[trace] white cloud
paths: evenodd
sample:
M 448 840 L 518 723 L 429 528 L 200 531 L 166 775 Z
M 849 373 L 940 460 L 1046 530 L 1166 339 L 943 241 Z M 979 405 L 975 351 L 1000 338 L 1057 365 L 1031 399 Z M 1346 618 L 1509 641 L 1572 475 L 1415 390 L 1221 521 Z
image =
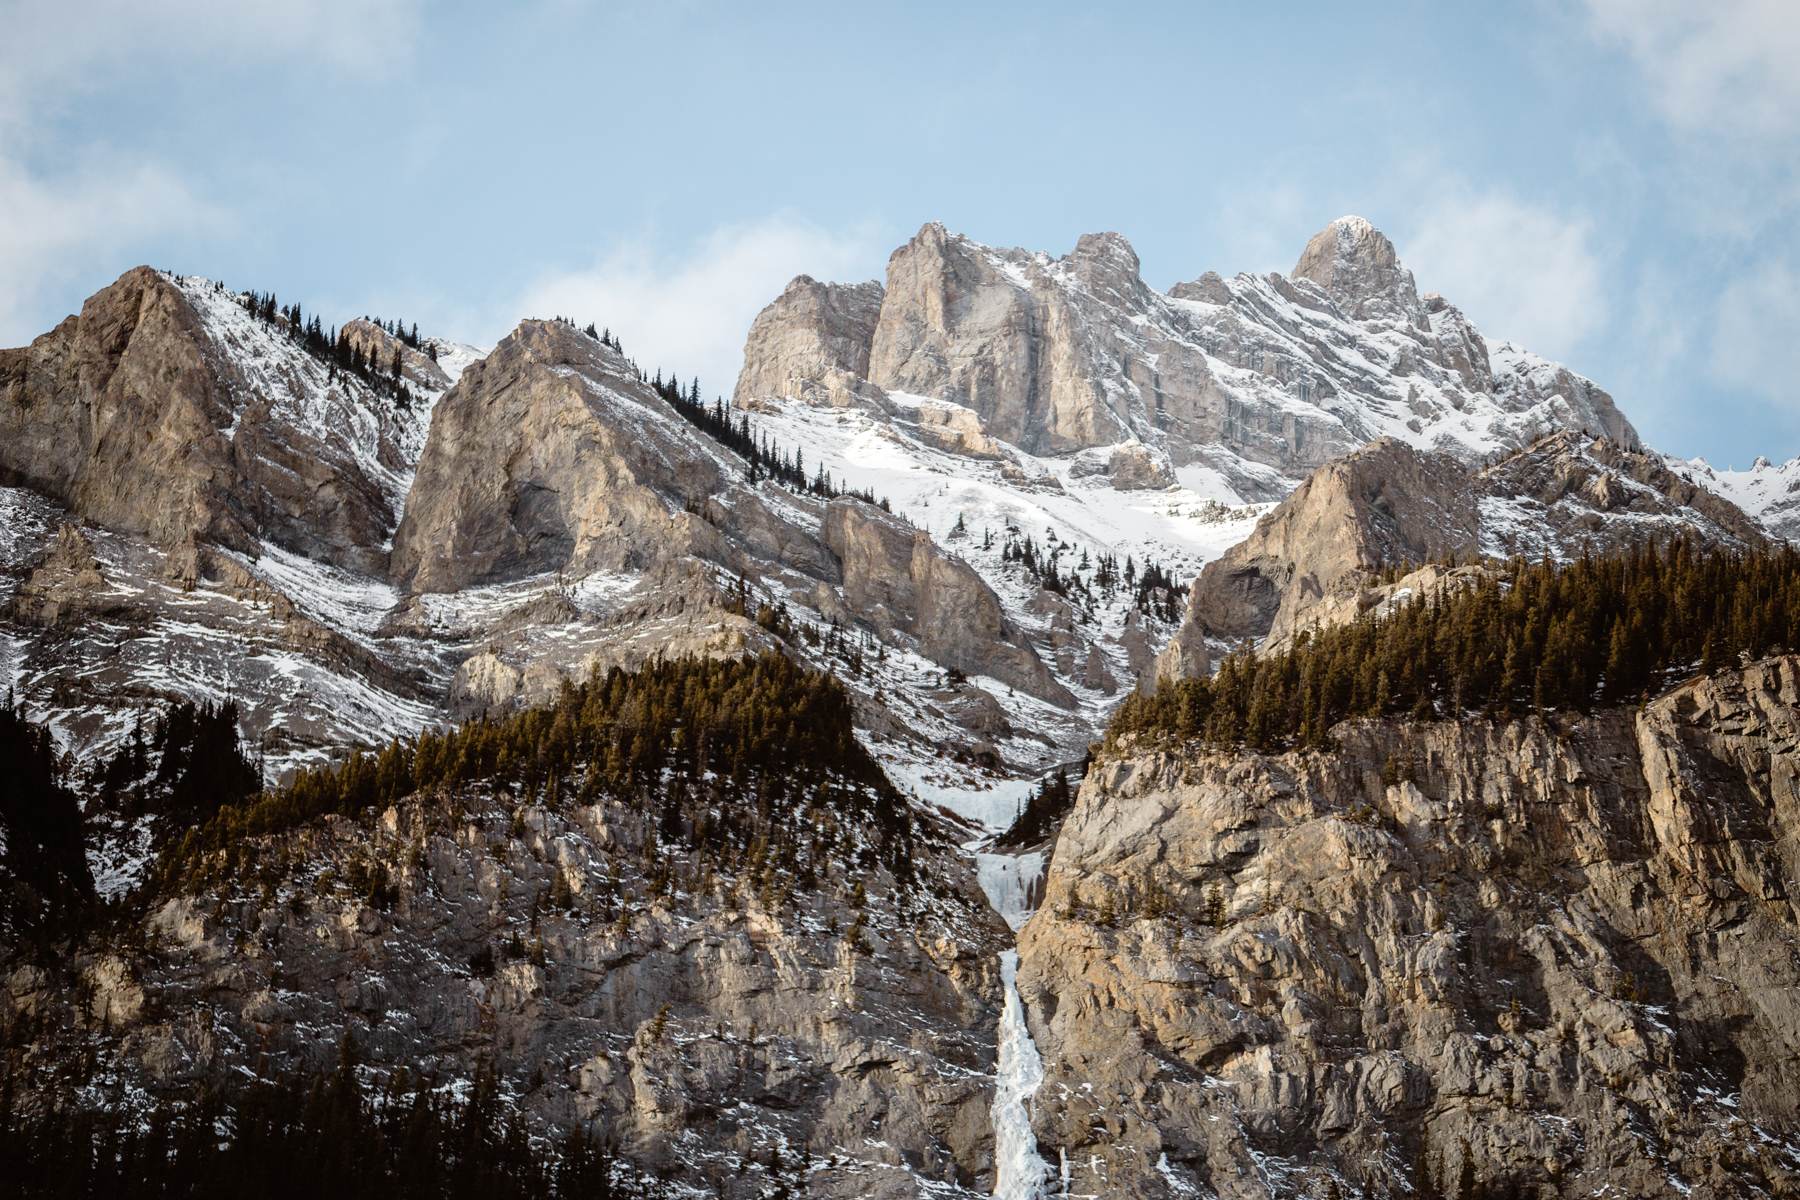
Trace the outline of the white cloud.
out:
M 1713 367 L 1724 380 L 1770 401 L 1793 407 L 1800 385 L 1800 268 L 1793 262 L 1774 260 L 1733 281 L 1721 295 L 1716 310 L 1711 353 Z
M 35 174 L 0 156 L 0 242 L 0 277 L 8 283 L 0 292 L 0 345 L 20 345 L 44 330 L 41 308 L 49 288 L 86 277 L 90 283 L 103 281 L 130 264 L 116 260 L 138 238 L 186 228 L 217 227 L 229 219 L 192 195 L 180 179 L 154 164 L 104 159 L 87 163 L 75 173 L 50 177 Z
M 275 59 L 311 61 L 333 69 L 362 73 L 390 69 L 410 58 L 421 25 L 423 0 L 388 0 L 372 5 L 356 0 L 165 0 L 147 5 L 140 0 L 67 0 L 57 3 L 22 0 L 0 4 L 0 26 L 8 31 L 0 57 L 0 116 L 16 122 L 47 104 L 107 82 L 116 63 L 142 64 L 154 70 L 199 60 L 218 59 L 239 68 Z
M 1671 123 L 1690 132 L 1755 139 L 1786 138 L 1800 130 L 1800 4 L 1785 0 L 1585 0 L 1590 26 L 1599 39 L 1622 46 L 1646 77 L 1653 103 Z
M 1608 319 L 1602 263 L 1591 221 L 1584 216 L 1559 213 L 1498 192 L 1480 193 L 1452 190 L 1418 213 L 1399 251 L 1423 291 L 1438 291 L 1465 311 L 1489 337 L 1511 340 L 1551 357 L 1567 357 L 1585 338 L 1599 330 Z
M 837 232 L 782 216 L 718 229 L 687 249 L 661 253 L 641 241 L 616 244 L 586 269 L 546 275 L 528 286 L 505 322 L 521 316 L 564 316 L 610 328 L 645 370 L 673 369 L 685 379 L 697 373 L 707 394 L 730 395 L 741 361 L 745 336 L 756 314 L 799 273 L 825 280 L 857 281 L 880 276 L 890 245 L 873 226 Z
M 98 88 L 159 87 L 159 78 L 216 62 L 241 71 L 269 61 L 299 60 L 339 72 L 364 73 L 391 69 L 411 57 L 420 26 L 422 0 L 393 0 L 370 7 L 357 0 L 237 0 L 227 3 L 204 0 L 88 0 L 60 3 L 0 2 L 0 175 L 0 345 L 19 344 L 42 331 L 51 292 L 77 281 L 96 282 L 133 263 L 145 243 L 164 234 L 198 228 L 229 229 L 231 220 L 171 169 L 149 157 L 71 140 L 55 118 L 73 99 Z

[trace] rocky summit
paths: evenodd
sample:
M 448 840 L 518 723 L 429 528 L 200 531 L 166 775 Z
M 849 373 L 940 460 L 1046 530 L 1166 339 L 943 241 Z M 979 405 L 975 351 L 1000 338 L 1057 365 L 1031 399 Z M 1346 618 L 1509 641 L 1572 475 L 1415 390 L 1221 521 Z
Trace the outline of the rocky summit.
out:
M 600 313 L 524 319 L 489 350 L 370 315 L 331 321 L 269 293 L 136 267 L 27 347 L 0 351 L 0 679 L 0 1158 L 31 1193 L 173 1194 L 359 1146 L 379 1177 L 552 1195 L 910 1197 L 1800 1197 L 1800 572 L 1793 463 L 1732 472 L 1653 451 L 1598 383 L 1479 330 L 1364 219 L 1341 217 L 1308 241 L 1289 274 L 1201 272 L 1161 293 L 1118 233 L 1088 233 L 1065 254 L 985 246 L 933 222 L 893 253 L 881 281 L 793 280 L 751 323 L 730 399 L 631 354 Z

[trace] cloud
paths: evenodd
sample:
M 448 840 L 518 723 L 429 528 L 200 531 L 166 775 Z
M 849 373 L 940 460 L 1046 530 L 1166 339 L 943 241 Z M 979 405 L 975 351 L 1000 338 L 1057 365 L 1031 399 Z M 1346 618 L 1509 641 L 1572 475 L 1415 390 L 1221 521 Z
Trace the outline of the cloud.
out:
M 879 276 L 892 242 L 872 226 L 835 231 L 779 215 L 752 223 L 720 227 L 684 250 L 660 251 L 642 240 L 620 243 L 603 252 L 587 269 L 545 275 L 528 286 L 506 321 L 522 316 L 564 316 L 610 328 L 645 370 L 675 369 L 684 379 L 697 374 L 707 394 L 730 394 L 741 362 L 745 335 L 757 313 L 798 273 L 822 279 L 856 281 Z
M 1608 321 L 1604 272 L 1592 221 L 1583 215 L 1563 213 L 1532 204 L 1502 192 L 1479 193 L 1457 187 L 1430 202 L 1415 217 L 1399 251 L 1423 290 L 1442 292 L 1490 336 L 1510 340 L 1552 357 L 1566 357 Z
M 1687 132 L 1756 140 L 1787 138 L 1800 130 L 1800 9 L 1789 0 L 1585 0 L 1590 28 L 1599 39 L 1622 47 L 1645 75 L 1654 106 L 1675 126 Z
M 156 164 L 97 157 L 72 173 L 50 176 L 35 174 L 0 155 L 0 231 L 0 278 L 9 281 L 0 292 L 0 345 L 21 345 L 43 331 L 42 307 L 51 288 L 86 278 L 89 284 L 96 269 L 109 276 L 122 265 L 116 259 L 138 239 L 175 230 L 219 227 L 230 219 L 194 196 L 180 179 Z
M 161 235 L 194 229 L 229 230 L 234 221 L 168 166 L 144 155 L 71 138 L 58 118 L 74 100 L 90 92 L 158 85 L 157 77 L 215 62 L 240 71 L 271 61 L 303 61 L 337 72 L 364 73 L 393 69 L 411 55 L 420 27 L 422 0 L 394 0 L 367 7 L 358 0 L 236 0 L 232 3 L 174 0 L 153 4 L 123 0 L 47 3 L 0 1 L 0 157 L 0 345 L 19 344 L 42 331 L 53 294 L 79 281 L 91 285 L 96 269 L 109 275 Z
M 1773 260 L 1734 280 L 1722 293 L 1716 306 L 1711 349 L 1712 366 L 1724 380 L 1762 398 L 1788 407 L 1794 403 L 1796 383 L 1800 375 L 1800 287 L 1800 267 L 1791 261 Z
M 163 0 L 149 5 L 137 0 L 82 0 L 60 3 L 23 2 L 0 3 L 0 24 L 8 33 L 0 54 L 0 118 L 17 125 L 32 112 L 111 81 L 118 63 L 162 69 L 178 63 L 217 59 L 239 68 L 267 60 L 301 60 L 356 74 L 391 69 L 411 56 L 422 23 L 422 0 L 388 0 L 371 6 L 360 0 L 231 0 Z

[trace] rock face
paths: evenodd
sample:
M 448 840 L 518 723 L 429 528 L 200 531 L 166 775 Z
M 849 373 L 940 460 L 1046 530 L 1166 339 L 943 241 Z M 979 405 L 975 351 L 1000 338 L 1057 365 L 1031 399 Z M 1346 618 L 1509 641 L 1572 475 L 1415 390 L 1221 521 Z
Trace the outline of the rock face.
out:
M 1208 635 L 1236 638 L 1286 635 L 1309 608 L 1350 581 L 1358 581 L 1385 564 L 1418 563 L 1454 555 L 1473 556 L 1479 544 L 1479 520 L 1467 472 L 1452 460 L 1423 454 L 1395 440 L 1384 440 L 1320 469 L 1260 523 L 1251 537 L 1206 567 L 1191 589 L 1189 619 Z
M 149 268 L 137 268 L 90 299 L 81 312 L 27 348 L 0 353 L 0 461 L 10 482 L 29 484 L 103 523 L 173 542 L 192 529 L 225 541 L 246 542 L 251 534 L 246 514 L 232 511 L 229 495 L 230 445 L 222 431 L 232 423 L 231 407 L 206 359 L 200 321 L 177 287 Z
M 1306 279 L 1320 286 L 1343 311 L 1358 320 L 1376 316 L 1408 321 L 1421 309 L 1412 274 L 1403 267 L 1393 244 L 1363 217 L 1347 216 L 1332 222 L 1310 240 L 1289 276 L 1295 280 Z
M 1208 467 L 1243 500 L 1276 500 L 1315 467 L 1385 435 L 1474 462 L 1498 446 L 1520 446 L 1556 430 L 1584 431 L 1635 448 L 1637 438 L 1604 391 L 1566 370 L 1507 345 L 1492 350 L 1455 308 L 1436 295 L 1421 300 L 1390 242 L 1360 218 L 1343 218 L 1312 239 L 1291 276 L 1221 278 L 1210 272 L 1161 296 L 1142 283 L 1136 254 L 1117 233 L 1085 235 L 1068 256 L 990 248 L 930 224 L 891 257 L 885 287 L 830 288 L 803 276 L 756 319 L 735 396 L 744 407 L 782 396 L 820 404 L 882 406 L 891 392 L 957 404 L 975 414 L 986 436 L 1029 454 L 1056 455 L 1136 440 L 1164 455 L 1171 465 Z
M 1040 1147 L 1072 1165 L 1072 1193 L 1158 1197 L 1442 1192 L 1584 1196 L 1599 1188 L 1631 1196 L 1793 1194 L 1800 1186 L 1791 1140 L 1800 1122 L 1800 911 L 1792 889 L 1800 873 L 1800 661 L 1786 657 L 1683 686 L 1642 708 L 1567 721 L 1363 722 L 1338 727 L 1336 754 L 1118 753 L 1095 766 L 1054 849 L 1043 906 L 1021 935 L 1018 981 L 1048 1073 L 1033 1110 Z
M 33 487 L 97 524 L 174 546 L 190 536 L 247 551 L 266 539 L 338 564 L 379 570 L 399 504 L 410 421 L 358 382 L 333 374 L 293 343 L 244 311 L 234 295 L 207 281 L 175 278 L 137 267 L 87 301 L 81 312 L 25 348 L 0 352 L 0 481 Z
M 923 887 L 904 893 L 885 867 L 834 868 L 827 877 L 760 891 L 655 840 L 656 818 L 624 803 L 516 807 L 514 797 L 467 788 L 457 806 L 422 796 L 379 814 L 333 819 L 259 842 L 272 901 L 241 903 L 232 884 L 202 883 L 170 891 L 140 918 L 142 936 L 65 964 L 87 987 L 57 986 L 37 967 L 0 966 L 0 1013 L 37 1021 L 30 1061 L 48 1064 L 84 1045 L 106 1055 L 114 1087 L 180 1094 L 237 1069 L 328 1068 L 345 1036 L 370 1072 L 466 1081 L 488 1064 L 523 1111 L 550 1128 L 601 1128 L 625 1157 L 660 1177 L 734 1199 L 766 1195 L 768 1152 L 778 1146 L 813 1196 L 907 1198 L 928 1180 L 936 1195 L 982 1196 L 991 1181 L 989 1105 L 999 991 L 995 956 L 1007 932 L 981 896 L 972 867 L 935 829 L 919 840 L 912 866 Z M 648 879 L 666 868 L 691 884 L 658 898 Z
M 1028 450 L 1070 450 L 1122 440 L 1128 428 L 1106 402 L 1099 375 L 1088 369 L 1097 347 L 1081 334 L 1079 317 L 1059 290 L 1020 288 L 1010 259 L 948 233 L 941 225 L 929 225 L 890 259 L 887 288 L 870 351 L 871 380 L 885 388 L 954 400 L 977 412 L 992 435 Z M 1110 290 L 1142 291 L 1135 255 L 1118 235 L 1089 235 L 1065 263 L 1073 274 Z M 1066 330 L 1073 335 L 1045 340 L 1040 330 Z
M 745 362 L 736 385 L 735 402 L 740 406 L 752 406 L 758 397 L 794 395 L 813 403 L 842 407 L 875 393 L 868 380 L 870 349 L 884 293 L 879 282 L 850 285 L 820 283 L 804 275 L 794 279 L 780 297 L 758 315 L 747 338 Z
M 724 476 L 714 448 L 655 395 L 618 352 L 560 321 L 526 321 L 482 362 L 469 368 L 437 407 L 393 553 L 393 578 L 417 592 L 445 592 L 560 570 L 579 575 L 600 569 L 641 569 L 704 549 L 712 532 L 692 510 L 723 486 Z
M 1282 641 L 1308 625 L 1348 620 L 1409 589 L 1431 589 L 1462 576 L 1437 570 L 1392 584 L 1376 578 L 1383 570 L 1443 562 L 1618 554 L 1638 545 L 1680 536 L 1742 551 L 1770 544 L 1760 526 L 1734 505 L 1670 470 L 1658 456 L 1573 434 L 1558 433 L 1479 470 L 1388 438 L 1320 469 L 1259 523 L 1251 537 L 1206 566 L 1192 586 L 1185 622 L 1209 637 Z
M 855 499 L 839 498 L 826 508 L 823 537 L 842 563 L 845 599 L 863 618 L 908 632 L 919 639 L 921 654 L 944 666 L 970 673 L 985 674 L 1053 703 L 1072 707 L 1075 698 L 1053 676 L 1023 636 L 1009 622 L 996 595 L 967 564 L 947 555 L 926 535 L 876 507 Z

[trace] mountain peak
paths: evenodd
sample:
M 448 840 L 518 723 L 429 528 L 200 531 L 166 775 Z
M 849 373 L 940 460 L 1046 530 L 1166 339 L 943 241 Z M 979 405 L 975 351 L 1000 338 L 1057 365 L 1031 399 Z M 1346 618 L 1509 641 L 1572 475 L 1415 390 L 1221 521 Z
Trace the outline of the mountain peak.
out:
M 1289 277 L 1308 280 L 1320 286 L 1351 315 L 1358 317 L 1411 315 L 1420 306 L 1412 275 L 1400 261 L 1393 243 L 1365 218 L 1349 214 L 1334 220 L 1310 239 Z
M 1105 231 L 1080 235 L 1071 256 L 1075 260 L 1115 264 L 1127 268 L 1132 275 L 1139 274 L 1140 261 L 1134 249 L 1124 236 L 1116 232 Z

